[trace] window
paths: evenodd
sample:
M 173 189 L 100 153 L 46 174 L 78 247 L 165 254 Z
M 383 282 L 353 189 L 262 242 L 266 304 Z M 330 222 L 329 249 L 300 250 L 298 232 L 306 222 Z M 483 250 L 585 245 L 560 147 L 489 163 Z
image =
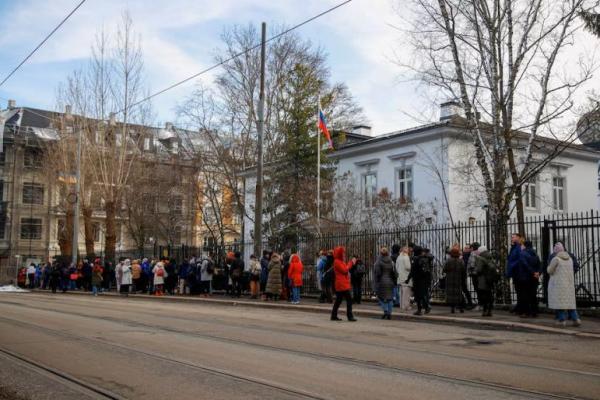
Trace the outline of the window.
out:
M 5 229 L 6 223 L 4 218 L 0 217 L 0 239 L 4 239 L 5 237 Z
M 122 145 L 122 134 L 117 133 L 115 136 L 116 139 L 115 144 L 117 147 L 121 147 Z
M 175 215 L 180 215 L 182 214 L 182 210 L 183 200 L 182 196 L 177 195 L 173 197 L 171 201 L 171 212 Z
M 37 218 L 22 218 L 21 221 L 21 236 L 20 234 L 21 239 L 25 239 L 40 240 L 42 237 L 42 220 Z
M 23 183 L 23 193 L 22 200 L 23 204 L 29 204 L 42 205 L 44 197 L 44 190 L 43 186 L 39 184 L 29 183 Z
M 553 177 L 553 188 L 552 186 L 553 194 L 553 209 L 556 211 L 564 211 L 564 191 L 565 181 L 563 177 Z
M 93 223 L 92 227 L 92 231 L 94 240 L 94 242 L 99 242 L 100 240 L 100 234 L 101 228 L 99 223 Z
M 103 144 L 103 132 L 101 131 L 95 131 L 95 143 L 98 144 Z
M 0 180 L 0 201 L 4 200 L 3 199 L 4 180 L 3 182 L 3 180 Z
M 24 166 L 30 168 L 41 168 L 42 164 L 42 155 L 40 151 L 33 149 L 29 149 L 29 148 L 25 150 L 24 157 Z
M 148 137 L 145 137 L 144 139 L 144 143 L 143 148 L 146 152 L 147 151 L 151 150 L 152 144 L 152 138 Z
M 402 168 L 397 170 L 397 198 L 403 203 L 407 203 L 411 202 L 413 195 L 413 185 L 412 166 L 407 168 Z
M 365 208 L 371 208 L 375 206 L 377 193 L 377 177 L 376 173 L 368 173 L 363 176 L 363 204 Z
M 536 188 L 536 180 L 532 179 L 523 186 L 523 196 L 525 208 L 532 209 L 536 209 L 537 207 Z
M 1 153 L 0 151 L 0 165 L 5 165 L 5 157 L 6 159 L 5 155 L 6 149 L 5 147 Z
M 215 246 L 215 241 L 213 237 L 209 236 L 203 238 L 203 243 L 204 251 L 212 251 Z

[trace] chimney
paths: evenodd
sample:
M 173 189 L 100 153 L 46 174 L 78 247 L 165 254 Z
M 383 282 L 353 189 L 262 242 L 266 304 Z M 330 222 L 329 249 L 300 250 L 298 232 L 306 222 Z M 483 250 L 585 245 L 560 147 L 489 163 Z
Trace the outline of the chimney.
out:
M 461 103 L 457 100 L 452 100 L 441 104 L 440 107 L 440 121 L 448 120 L 455 116 L 460 116 L 462 113 Z
M 113 112 L 112 111 L 109 115 L 109 125 L 113 126 L 116 125 L 116 114 Z
M 11 109 L 16 108 L 16 101 L 12 99 L 9 99 L 8 102 L 8 109 Z
M 172 130 L 173 126 L 174 125 L 170 122 L 166 122 L 165 125 L 165 130 L 170 131 Z
M 351 131 L 352 133 L 367 136 L 371 136 L 371 128 L 370 126 L 362 125 L 357 125 L 359 126 L 354 126 Z
M 72 119 L 72 106 L 67 104 L 66 106 L 65 104 L 65 112 L 64 110 L 65 115 L 65 119 L 69 120 Z

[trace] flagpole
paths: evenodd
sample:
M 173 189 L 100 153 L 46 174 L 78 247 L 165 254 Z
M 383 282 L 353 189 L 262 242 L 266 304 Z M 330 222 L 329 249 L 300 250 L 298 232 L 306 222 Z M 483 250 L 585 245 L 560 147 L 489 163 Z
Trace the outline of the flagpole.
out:
M 321 133 L 319 132 L 320 108 L 320 97 L 318 97 L 317 114 L 316 124 L 317 142 L 317 231 L 320 236 L 320 232 L 321 234 L 320 227 L 320 190 L 321 162 L 321 140 L 320 142 Z

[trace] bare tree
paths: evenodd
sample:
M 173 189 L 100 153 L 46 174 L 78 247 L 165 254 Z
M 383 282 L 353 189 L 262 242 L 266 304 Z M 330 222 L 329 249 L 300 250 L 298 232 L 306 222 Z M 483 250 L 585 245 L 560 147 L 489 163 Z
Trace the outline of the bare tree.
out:
M 520 230 L 524 231 L 524 219 L 522 187 L 576 139 L 574 124 L 567 123 L 576 110 L 575 94 L 591 76 L 593 64 L 582 58 L 575 69 L 565 70 L 560 67 L 569 55 L 567 50 L 580 26 L 576 21 L 579 10 L 587 10 L 597 1 L 571 0 L 558 2 L 545 0 L 484 0 L 414 0 L 412 25 L 409 30 L 416 57 L 415 62 L 409 65 L 420 79 L 438 90 L 442 96 L 459 100 L 464 116 L 463 128 L 468 134 L 484 186 L 499 245 L 505 246 L 501 228 L 509 218 L 512 202 L 515 201 Z M 543 140 L 545 136 L 555 140 Z

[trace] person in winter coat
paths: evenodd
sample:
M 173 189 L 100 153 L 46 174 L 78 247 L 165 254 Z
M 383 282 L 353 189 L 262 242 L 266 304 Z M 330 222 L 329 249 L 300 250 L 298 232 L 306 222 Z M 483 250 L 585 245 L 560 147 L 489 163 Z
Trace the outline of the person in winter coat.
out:
M 411 283 L 405 283 L 410 273 L 411 268 L 410 251 L 408 246 L 404 246 L 396 260 L 395 266 L 398 277 L 397 282 L 399 289 L 399 304 L 401 310 L 405 311 L 410 309 L 410 298 L 412 295 L 412 288 Z
M 99 291 L 101 290 L 103 278 L 103 269 L 98 258 L 96 260 L 92 269 L 91 286 L 92 284 L 92 295 L 97 296 Z
M 144 294 L 145 293 L 152 293 L 153 285 L 153 273 L 152 271 L 153 267 L 147 257 L 142 260 L 141 266 L 142 272 L 141 276 L 143 281 L 142 284 Z
M 139 260 L 135 260 L 131 263 L 132 285 L 132 293 L 136 293 L 141 290 L 142 286 L 141 283 L 142 269 Z
M 153 284 L 155 289 L 153 293 L 157 296 L 164 296 L 164 287 L 165 279 L 167 276 L 167 272 L 166 272 L 164 260 L 160 260 L 162 261 L 156 263 L 152 270 L 153 274 Z
M 429 292 L 431 281 L 431 273 L 433 266 L 433 259 L 424 249 L 416 245 L 413 249 L 414 256 L 412 261 L 410 273 L 405 282 L 407 285 L 412 279 L 413 285 L 413 289 L 417 310 L 413 315 L 422 315 L 422 310 L 425 309 L 425 314 L 429 313 L 431 309 L 429 305 Z
M 358 256 L 354 256 L 356 261 L 350 270 L 351 280 L 353 295 L 353 300 L 354 304 L 361 304 L 362 296 L 362 285 L 364 277 L 366 270 L 365 266 L 362 260 Z
M 396 287 L 397 279 L 397 275 L 395 269 L 395 264 L 390 256 L 387 248 L 383 247 L 380 251 L 380 255 L 374 265 L 374 281 L 378 300 L 383 312 L 382 319 L 391 319 L 393 304 L 394 287 Z
M 521 297 L 521 312 L 522 316 L 537 317 L 538 313 L 538 308 L 537 291 L 539 283 L 539 279 L 542 268 L 540 259 L 534 249 L 531 241 L 526 240 L 523 246 L 520 254 L 520 258 L 516 275 L 520 285 L 522 285 Z
M 499 278 L 499 273 L 494 263 L 492 255 L 485 246 L 480 246 L 477 251 L 477 255 L 474 267 L 473 274 L 477 279 L 477 293 L 479 305 L 482 307 L 482 316 L 487 317 L 491 317 L 492 313 L 494 296 L 493 295 L 494 286 Z
M 231 262 L 230 275 L 232 282 L 232 297 L 241 297 L 242 289 L 242 280 L 244 268 L 244 263 L 241 257 L 241 252 L 235 252 L 233 260 Z
M 323 295 L 323 300 L 331 304 L 333 302 L 333 298 L 332 293 L 334 289 L 335 282 L 334 261 L 333 250 L 328 250 L 326 256 L 322 281 Z
M 303 284 L 302 276 L 303 270 L 303 265 L 298 254 L 291 254 L 290 261 L 288 269 L 288 279 L 290 280 L 292 289 L 291 293 L 292 295 L 292 304 L 300 304 L 300 291 Z
M 122 269 L 124 261 L 125 260 L 121 260 L 115 267 L 115 275 L 117 291 L 119 293 L 121 293 L 122 270 Z
M 31 263 L 27 268 L 26 270 L 28 286 L 30 289 L 34 289 L 35 285 L 35 279 L 36 267 L 34 263 Z
M 391 250 L 391 257 L 393 264 L 394 262 L 394 268 L 401 251 L 401 246 L 397 244 L 393 244 Z M 393 290 L 393 304 L 396 308 L 400 306 L 400 294 L 399 285 L 395 283 Z
M 520 258 L 520 254 L 522 249 L 523 239 L 521 235 L 517 233 L 513 233 L 511 236 L 511 247 L 507 258 L 507 262 L 505 276 L 508 278 L 513 280 L 513 284 L 518 297 L 521 292 L 521 287 L 515 282 L 514 275 L 518 267 L 519 262 Z M 521 311 L 519 308 L 517 302 L 517 306 L 510 312 L 520 313 Z
M 464 305 L 462 288 L 463 282 L 466 278 L 466 268 L 464 262 L 461 258 L 461 253 L 459 249 L 453 247 L 450 251 L 449 256 L 443 268 L 446 278 L 446 303 L 451 307 L 451 313 L 454 313 L 457 306 L 462 314 L 464 311 Z
M 317 286 L 320 293 L 319 300 L 320 304 L 325 302 L 325 295 L 323 287 L 323 277 L 326 263 L 327 259 L 325 250 L 320 250 L 317 256 L 316 269 L 316 276 Z
M 52 293 L 56 293 L 58 287 L 59 287 L 61 275 L 60 265 L 56 262 L 55 262 L 51 269 L 50 275 L 50 279 L 49 284 L 52 291 Z
M 209 297 L 212 293 L 212 283 L 214 271 L 214 264 L 213 255 L 209 253 L 208 257 L 202 260 L 200 270 L 200 278 L 201 294 L 205 297 Z
M 132 275 L 131 262 L 128 258 L 122 263 L 121 272 L 121 278 L 120 293 L 128 297 L 130 287 L 132 283 Z
M 547 271 L 547 267 L 551 262 L 553 258 L 558 254 L 554 250 L 548 258 L 546 262 L 542 267 L 543 281 L 544 297 L 546 305 L 548 302 L 548 290 L 549 278 L 550 276 Z M 580 265 L 576 256 L 571 252 L 567 248 L 563 242 L 557 241 L 555 245 L 559 243 L 563 246 L 564 250 L 568 253 L 572 260 L 573 264 L 574 273 L 578 272 L 580 268 Z
M 548 288 L 548 306 L 556 311 L 557 320 L 560 325 L 565 326 L 567 314 L 569 318 L 573 321 L 574 326 L 581 326 L 581 321 L 576 310 L 576 304 L 575 287 L 573 265 L 573 260 L 565 250 L 561 243 L 557 243 L 554 247 L 555 256 L 550 263 L 547 269 L 550 276 Z
M 282 265 L 280 256 L 276 253 L 272 253 L 270 259 L 268 267 L 268 278 L 265 291 L 267 299 L 274 299 L 276 302 L 278 299 L 282 289 L 281 274 L 282 269 Z
M 266 296 L 265 294 L 269 271 L 268 268 L 270 260 L 270 252 L 266 250 L 263 250 L 262 257 L 260 261 L 261 268 L 260 279 L 260 291 L 263 296 L 263 300 L 266 300 Z
M 260 283 L 259 283 L 262 270 L 261 263 L 257 259 L 255 255 L 250 255 L 250 267 L 249 271 L 250 279 L 250 293 L 252 299 L 257 299 L 259 294 Z
M 185 295 L 187 291 L 189 293 L 190 286 L 188 284 L 188 276 L 190 269 L 190 264 L 188 260 L 184 260 L 179 267 L 177 273 L 178 279 L 177 292 L 181 295 Z
M 333 268 L 335 277 L 334 280 L 334 286 L 336 294 L 336 299 L 332 310 L 331 317 L 331 321 L 340 321 L 337 314 L 340 306 L 343 300 L 346 300 L 347 308 L 347 319 L 352 322 L 356 321 L 352 311 L 352 302 L 350 276 L 349 271 L 356 261 L 354 258 L 347 263 L 345 259 L 345 247 L 339 246 L 334 249 L 333 254 L 334 259 Z

